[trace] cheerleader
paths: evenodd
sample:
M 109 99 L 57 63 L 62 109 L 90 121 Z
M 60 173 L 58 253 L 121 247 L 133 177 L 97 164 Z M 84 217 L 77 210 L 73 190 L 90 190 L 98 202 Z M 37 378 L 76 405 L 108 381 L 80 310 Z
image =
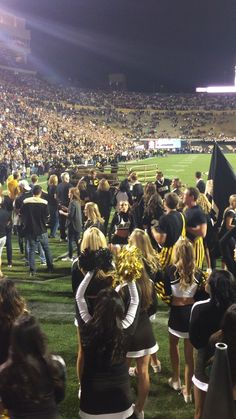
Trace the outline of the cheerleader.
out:
M 129 202 L 127 201 L 121 201 L 119 205 L 119 211 L 114 214 L 110 227 L 109 232 L 109 242 L 113 244 L 119 244 L 123 245 L 128 243 L 128 238 L 131 233 L 135 227 L 135 223 L 133 215 L 131 214 Z
M 91 269 L 93 269 L 94 273 L 89 285 L 86 290 L 86 298 L 90 314 L 92 315 L 94 311 L 94 307 L 97 294 L 103 289 L 112 286 L 113 277 L 112 274 L 114 267 L 112 263 L 112 255 L 107 248 L 106 238 L 98 228 L 92 227 L 85 231 L 81 244 L 81 253 L 79 258 L 75 260 L 72 266 L 72 290 L 75 297 L 78 288 L 87 272 Z M 78 343 L 77 374 L 80 382 L 81 379 L 81 372 L 83 364 L 84 354 L 80 342 L 80 331 L 78 319 L 79 313 L 77 303 L 75 308 L 76 312 L 76 317 L 75 324 L 77 328 Z
M 142 274 L 137 283 L 138 290 L 140 294 L 140 309 L 136 321 L 136 327 L 133 335 L 129 342 L 127 356 L 128 364 L 129 366 L 133 358 L 136 362 L 137 379 L 138 383 L 138 393 L 135 405 L 135 413 L 138 419 L 144 419 L 144 406 L 149 393 L 150 386 L 150 382 L 148 369 L 150 360 L 150 355 L 155 354 L 159 348 L 154 336 L 151 322 L 149 317 L 156 313 L 157 309 L 157 301 L 156 294 L 153 282 L 149 278 L 143 264 L 141 252 L 140 253 L 140 261 L 142 268 Z M 122 249 L 118 257 L 118 267 L 124 265 L 124 261 L 126 261 L 132 248 L 128 246 Z M 127 284 L 125 283 L 117 288 L 124 301 L 126 306 L 129 300 L 129 296 Z
M 194 299 L 199 288 L 203 284 L 204 278 L 203 273 L 195 268 L 194 252 L 193 247 L 190 241 L 186 239 L 177 241 L 174 251 L 174 264 L 166 268 L 163 281 L 158 281 L 157 288 L 160 296 L 164 301 L 170 305 L 169 321 L 168 322 L 170 356 L 172 368 L 172 377 L 168 380 L 169 386 L 175 390 L 181 390 L 180 369 L 179 338 L 184 338 L 185 370 L 185 384 L 183 388 L 183 396 L 186 403 L 192 402 L 191 387 L 193 372 L 193 348 L 189 339 L 189 322 L 191 310 L 195 300 Z
M 142 259 L 147 273 L 150 279 L 154 282 L 158 273 L 161 271 L 161 266 L 160 264 L 158 252 L 153 249 L 150 239 L 147 233 L 140 229 L 136 228 L 131 235 L 129 239 L 129 246 L 135 246 L 142 251 Z M 156 352 L 151 355 L 150 363 L 154 373 L 161 372 L 161 363 L 158 358 Z M 130 368 L 129 371 L 131 376 L 136 376 L 136 367 L 134 368 Z M 151 321 L 155 321 L 155 313 L 150 319 Z
M 81 342 L 84 354 L 84 359 L 81 383 L 80 417 L 84 419 L 96 418 L 117 419 L 134 418 L 133 413 L 134 409 L 131 398 L 131 392 L 126 359 L 125 360 L 127 337 L 131 334 L 139 303 L 139 297 L 135 283 L 131 277 L 126 276 L 127 281 L 127 290 L 129 298 L 129 303 L 125 314 L 125 306 L 120 296 L 114 289 L 110 288 L 105 289 L 99 292 L 96 299 L 96 303 L 93 314 L 91 315 L 85 298 L 85 294 L 95 273 L 89 271 L 81 283 L 76 294 L 76 299 L 78 307 L 78 319 L 81 330 Z
M 228 271 L 215 269 L 209 277 L 206 286 L 206 290 L 209 295 L 209 298 L 203 301 L 198 301 L 193 305 L 191 315 L 189 329 L 189 334 L 191 342 L 196 350 L 197 348 L 195 364 L 195 369 L 193 377 L 194 389 L 195 413 L 194 419 L 201 419 L 206 395 L 208 387 L 209 376 L 206 372 L 207 361 L 213 356 L 214 352 L 209 346 L 209 339 L 211 335 L 220 329 L 223 317 L 227 309 L 236 302 L 236 281 L 232 274 Z

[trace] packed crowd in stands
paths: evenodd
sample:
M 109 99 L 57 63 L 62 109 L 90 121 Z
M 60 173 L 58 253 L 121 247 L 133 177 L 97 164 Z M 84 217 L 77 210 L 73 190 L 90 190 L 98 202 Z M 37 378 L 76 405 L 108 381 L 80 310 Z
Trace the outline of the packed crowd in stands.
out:
M 75 322 L 79 343 L 77 367 L 81 418 L 134 419 L 144 419 L 145 404 L 150 390 L 149 364 L 154 373 L 161 373 L 161 360 L 157 355 L 159 347 L 152 325 L 157 309 L 157 298 L 166 303 L 170 307 L 168 323 L 171 375 L 167 380 L 170 391 L 181 392 L 184 404 L 192 404 L 194 387 L 195 419 L 202 418 L 209 381 L 209 370 L 214 362 L 215 341 L 228 344 L 229 369 L 231 378 L 226 396 L 222 389 L 222 398 L 226 397 L 234 415 L 234 405 L 236 401 L 235 335 L 236 325 L 236 263 L 235 259 L 236 237 L 236 195 L 230 196 L 229 205 L 224 212 L 220 230 L 215 224 L 215 216 L 205 193 L 205 185 L 200 172 L 196 172 L 196 185 L 184 189 L 179 178 L 167 179 L 161 171 L 156 172 L 156 180 L 143 186 L 139 181 L 137 173 L 133 172 L 112 192 L 107 179 L 97 179 L 97 172 L 93 169 L 75 185 L 71 185 L 69 173 L 50 174 L 47 191 L 43 191 L 39 184 L 37 175 L 32 175 L 30 184 L 15 171 L 7 180 L 7 195 L 0 189 L 0 258 L 5 244 L 7 248 L 8 268 L 13 264 L 11 244 L 11 236 L 14 231 L 18 236 L 19 247 L 33 281 L 37 274 L 34 252 L 38 251 L 49 274 L 56 270 L 48 239 L 48 228 L 53 241 L 57 238 L 68 243 L 68 255 L 63 260 L 72 264 L 72 288 L 76 304 Z M 54 419 L 58 418 L 57 405 L 64 397 L 66 376 L 63 359 L 49 354 L 37 321 L 27 312 L 27 305 L 13 284 L 0 269 L 0 393 L 6 418 Z M 179 345 L 180 338 L 184 340 L 184 385 L 181 381 Z M 129 375 L 137 378 L 137 395 L 135 401 L 131 392 Z M 216 259 L 222 256 L 222 269 L 216 269 Z M 195 366 L 193 351 L 195 347 L 196 351 Z
M 185 95 L 151 94 L 107 91 L 94 91 L 77 88 L 51 85 L 33 75 L 8 73 L 0 70 L 0 134 L 1 154 L 3 162 L 11 162 L 11 169 L 17 168 L 20 164 L 24 167 L 45 165 L 54 162 L 62 162 L 66 165 L 75 164 L 83 164 L 97 160 L 108 162 L 120 158 L 130 159 L 147 157 L 151 154 L 148 150 L 140 151 L 135 150 L 141 138 L 168 138 L 199 139 L 209 142 L 216 140 L 234 144 L 236 100 L 235 95 L 197 95 L 193 94 Z

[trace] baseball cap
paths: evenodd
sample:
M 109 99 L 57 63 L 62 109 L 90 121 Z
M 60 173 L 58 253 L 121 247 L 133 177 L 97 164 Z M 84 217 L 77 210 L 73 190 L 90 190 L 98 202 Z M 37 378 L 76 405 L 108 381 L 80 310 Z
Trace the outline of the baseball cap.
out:
M 27 180 L 22 180 L 19 182 L 19 186 L 22 186 L 26 191 L 30 191 L 31 190 L 31 186 L 30 188 L 29 184 Z

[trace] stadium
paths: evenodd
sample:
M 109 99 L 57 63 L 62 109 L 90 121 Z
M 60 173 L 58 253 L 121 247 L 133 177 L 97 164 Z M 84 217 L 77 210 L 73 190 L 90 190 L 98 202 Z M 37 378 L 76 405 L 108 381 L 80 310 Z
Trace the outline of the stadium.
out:
M 48 58 L 59 46 L 66 62 L 70 43 L 80 51 L 82 68 L 82 51 L 90 38 L 84 34 L 79 24 L 77 33 L 72 11 L 70 31 L 66 26 L 66 6 L 49 26 L 50 7 L 33 11 L 31 18 L 26 5 L 14 10 L 5 5 L 0 10 L 0 336 L 0 419 L 73 419 L 80 418 L 120 419 L 124 418 L 169 419 L 231 419 L 235 418 L 236 386 L 234 351 L 236 347 L 234 323 L 230 324 L 230 336 L 227 340 L 227 316 L 235 314 L 236 184 L 236 96 L 233 90 L 219 93 L 195 92 L 195 88 L 173 88 L 173 78 L 169 86 L 149 91 L 141 82 L 140 89 L 129 89 L 128 63 L 123 64 L 115 56 L 113 66 L 101 58 L 101 66 L 106 74 L 102 81 L 96 62 L 98 51 L 90 46 L 94 59 L 94 73 L 98 73 L 96 83 L 86 79 L 93 69 L 85 67 L 84 81 L 61 77 L 49 68 L 50 58 L 42 63 L 37 55 L 37 42 L 48 44 Z M 205 366 L 208 390 L 198 389 L 197 366 L 202 348 L 210 353 Z M 211 307 L 194 333 L 193 313 L 210 301 Z M 146 254 L 137 235 L 144 235 L 150 246 Z M 198 210 L 198 221 L 191 224 L 190 211 L 193 207 Z M 94 285 L 96 292 L 84 293 L 85 281 Z M 166 217 L 175 212 L 177 220 L 174 227 Z M 179 331 L 178 314 L 188 329 Z M 216 280 L 226 284 L 223 291 L 218 281 L 217 293 L 212 286 Z M 204 345 L 200 346 L 200 335 L 209 332 Z M 64 64 L 61 56 L 54 64 L 60 70 Z M 43 21 L 47 38 L 39 37 Z M 111 58 L 114 50 L 102 38 Z M 93 233 L 102 244 L 91 245 Z M 14 289 L 14 307 L 7 294 Z M 219 299 L 213 311 L 213 292 Z M 222 345 L 223 350 L 212 348 L 212 342 Z M 127 54 L 135 55 L 132 42 Z M 82 46 L 73 36 L 81 36 Z M 78 12 L 77 6 L 71 0 L 71 7 Z M 110 328 L 112 338 L 106 340 Z M 113 327 L 109 321 L 115 315 Z M 146 285 L 138 285 L 147 278 Z M 219 397 L 219 383 L 223 382 Z M 58 28 L 58 39 L 53 31 Z

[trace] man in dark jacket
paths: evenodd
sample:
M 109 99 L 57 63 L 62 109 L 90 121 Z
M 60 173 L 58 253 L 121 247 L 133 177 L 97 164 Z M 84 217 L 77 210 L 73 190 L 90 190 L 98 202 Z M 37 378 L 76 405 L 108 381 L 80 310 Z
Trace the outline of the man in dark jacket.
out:
M 21 210 L 24 227 L 25 234 L 29 244 L 29 259 L 30 273 L 32 277 L 36 273 L 35 264 L 35 251 L 37 248 L 39 242 L 40 242 L 45 253 L 48 271 L 53 272 L 53 261 L 49 247 L 47 229 L 46 224 L 49 216 L 48 203 L 47 201 L 41 198 L 42 190 L 41 186 L 37 185 L 33 189 L 33 196 L 25 199 L 23 202 L 22 210 Z
M 58 184 L 57 190 L 57 194 L 58 206 L 60 210 L 66 211 L 69 205 L 69 189 L 73 186 L 70 182 L 70 177 L 69 173 L 65 172 L 61 174 L 61 178 L 62 182 Z M 66 217 L 62 214 L 59 213 L 59 223 L 60 235 L 60 239 L 66 241 Z

